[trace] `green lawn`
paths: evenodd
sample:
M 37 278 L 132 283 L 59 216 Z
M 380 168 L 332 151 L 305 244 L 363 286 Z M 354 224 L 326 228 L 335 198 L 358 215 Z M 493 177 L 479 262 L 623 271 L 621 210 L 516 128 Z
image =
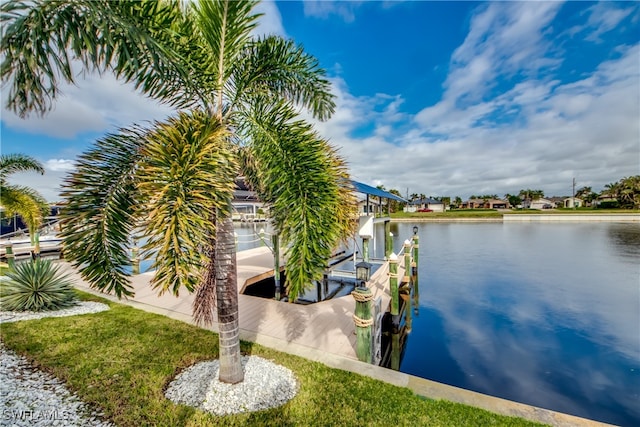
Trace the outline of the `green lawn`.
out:
M 502 218 L 503 213 L 492 209 L 462 209 L 458 210 L 454 210 L 443 212 L 395 212 L 391 214 L 391 218 L 447 218 L 451 219 L 460 218 Z
M 205 426 L 209 425 L 346 426 L 392 425 L 396 426 L 476 426 L 480 425 L 515 426 L 538 425 L 521 419 L 502 416 L 468 406 L 442 401 L 427 400 L 405 389 L 352 373 L 330 368 L 324 365 L 247 342 L 242 343 L 242 352 L 273 360 L 293 371 L 301 384 L 298 395 L 282 407 L 254 413 L 219 417 L 181 405 L 176 405 L 164 398 L 163 390 L 177 373 L 196 362 L 216 358 L 218 354 L 217 336 L 211 332 L 171 319 L 100 299 L 88 294 L 81 294 L 83 299 L 102 301 L 110 305 L 112 310 L 95 314 L 3 324 L 0 333 L 6 346 L 34 361 L 36 365 L 62 379 L 83 400 L 104 413 L 106 417 L 119 426 Z
M 474 218 L 502 218 L 503 215 L 520 214 L 538 215 L 551 214 L 639 214 L 640 210 L 618 209 L 595 209 L 591 208 L 565 209 L 560 209 L 546 210 L 524 209 L 519 210 L 499 211 L 491 209 L 459 209 L 442 212 L 414 212 L 410 213 L 404 212 L 395 212 L 391 214 L 391 218 L 439 219 Z

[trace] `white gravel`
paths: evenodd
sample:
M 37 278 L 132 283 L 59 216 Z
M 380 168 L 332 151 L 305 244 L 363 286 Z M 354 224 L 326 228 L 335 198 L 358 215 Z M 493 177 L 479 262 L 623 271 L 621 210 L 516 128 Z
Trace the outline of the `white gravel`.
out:
M 101 415 L 92 411 L 74 395 L 69 392 L 61 381 L 49 374 L 32 367 L 27 360 L 7 349 L 0 342 L 0 405 L 2 409 L 0 416 L 0 426 L 32 427 L 67 426 L 102 426 L 107 427 L 113 425 L 102 420 Z
M 60 310 L 52 311 L 32 312 L 28 311 L 22 312 L 0 311 L 0 323 L 4 323 L 27 320 L 41 319 L 47 317 L 63 317 L 83 314 L 87 314 L 101 312 L 109 309 L 109 306 L 105 304 L 97 302 L 80 302 L 78 305 Z
M 242 359 L 245 375 L 243 382 L 233 385 L 222 383 L 218 380 L 219 364 L 217 360 L 198 363 L 190 367 L 177 376 L 170 384 L 164 395 L 173 402 L 187 405 L 219 415 L 257 411 L 280 406 L 284 404 L 295 396 L 298 390 L 298 384 L 293 373 L 289 369 L 257 356 L 244 356 Z

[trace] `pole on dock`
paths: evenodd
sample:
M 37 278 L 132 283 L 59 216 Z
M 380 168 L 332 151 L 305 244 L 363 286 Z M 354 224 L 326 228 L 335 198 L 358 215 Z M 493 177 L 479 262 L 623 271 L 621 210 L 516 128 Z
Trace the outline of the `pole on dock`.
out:
M 137 239 L 133 239 L 133 246 L 131 250 L 132 262 L 132 274 L 140 274 L 140 266 L 139 249 L 137 245 Z
M 385 221 L 384 224 L 385 235 L 384 239 L 385 247 L 385 259 L 389 257 L 393 250 L 393 244 L 392 239 L 393 235 L 390 230 L 391 230 L 390 221 Z
M 12 244 L 10 242 L 6 247 L 6 252 L 7 264 L 10 270 L 15 268 L 15 255 L 13 252 Z
M 411 243 L 408 239 L 404 241 L 404 270 L 403 283 L 410 284 L 411 266 Z
M 399 298 L 398 275 L 398 257 L 392 252 L 389 256 L 389 279 L 391 298 L 391 315 L 399 315 Z
M 367 238 L 363 238 L 362 241 L 362 245 L 363 261 L 365 262 L 369 262 L 369 239 Z
M 400 343 L 400 332 L 398 328 L 394 326 L 393 330 L 391 334 L 392 341 L 391 346 L 391 359 L 390 368 L 394 370 L 399 371 L 400 365 L 400 356 L 401 352 Z
M 363 286 L 355 289 L 351 294 L 356 301 L 355 311 L 353 317 L 355 323 L 357 340 L 356 347 L 356 353 L 359 361 L 368 363 L 372 363 L 372 327 L 374 321 L 372 317 L 371 301 L 373 297 L 371 290 Z
M 414 227 L 413 244 L 412 269 L 412 273 L 413 293 L 414 303 L 413 305 L 416 317 L 418 315 L 419 307 L 419 291 L 418 268 L 418 264 L 419 238 L 417 234 L 417 227 Z
M 280 267 L 279 260 L 280 256 L 279 245 L 279 238 L 277 234 L 273 234 L 272 237 L 273 252 L 274 260 L 274 276 L 275 296 L 275 300 L 279 301 L 281 297 L 280 274 Z
M 414 275 L 417 275 L 418 264 L 419 246 L 419 238 L 417 234 L 413 234 L 413 261 Z

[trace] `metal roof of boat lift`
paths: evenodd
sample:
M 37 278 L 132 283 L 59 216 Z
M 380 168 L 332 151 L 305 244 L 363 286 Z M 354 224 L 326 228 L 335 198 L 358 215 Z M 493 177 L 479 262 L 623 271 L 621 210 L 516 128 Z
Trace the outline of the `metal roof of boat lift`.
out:
M 354 186 L 356 191 L 362 193 L 398 201 L 407 203 L 407 200 L 403 198 L 383 190 L 367 185 L 363 183 L 351 180 L 351 181 Z

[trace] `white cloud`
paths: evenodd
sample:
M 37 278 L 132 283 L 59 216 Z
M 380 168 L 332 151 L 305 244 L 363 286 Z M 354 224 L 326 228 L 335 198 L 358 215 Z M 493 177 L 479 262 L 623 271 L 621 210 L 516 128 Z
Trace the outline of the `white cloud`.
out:
M 74 169 L 74 160 L 66 159 L 48 159 L 44 164 L 45 169 L 49 171 L 59 172 L 60 171 L 69 171 Z
M 288 37 L 282 23 L 282 18 L 275 1 L 262 1 L 255 6 L 253 10 L 254 12 L 263 14 L 259 19 L 259 25 L 254 29 L 253 34 L 256 35 L 276 35 L 287 38 Z
M 8 127 L 21 131 L 60 138 L 73 138 L 85 132 L 101 132 L 122 126 L 127 126 L 133 123 L 149 120 L 160 120 L 165 118 L 173 112 L 172 108 L 158 103 L 137 92 L 132 85 L 119 82 L 112 73 L 105 73 L 101 76 L 96 73 L 89 74 L 76 85 L 62 84 L 60 90 L 62 94 L 55 103 L 54 109 L 43 117 L 37 117 L 34 113 L 26 119 L 22 119 L 12 112 L 3 107 L 2 119 Z
M 403 116 L 389 122 L 384 114 L 376 115 L 373 98 L 350 96 L 346 82 L 333 82 L 338 94 L 337 114 L 328 123 L 318 125 L 321 132 L 339 147 L 349 162 L 353 176 L 364 182 L 379 183 L 391 188 L 430 195 L 467 196 L 472 193 L 516 193 L 523 188 L 541 188 L 548 195 L 570 194 L 572 177 L 598 191 L 605 184 L 639 172 L 640 148 L 638 121 L 639 112 L 638 87 L 638 47 L 620 47 L 621 58 L 603 63 L 596 71 L 579 81 L 562 85 L 560 81 L 539 77 L 543 71 L 552 71 L 561 62 L 548 54 L 555 49 L 547 35 L 560 3 L 493 3 L 480 9 L 472 18 L 469 34 L 452 56 L 449 75 L 444 84 L 445 91 L 441 101 L 417 114 L 411 126 L 403 125 Z M 520 77 L 509 91 L 495 94 L 494 82 L 515 76 Z M 373 130 L 368 138 L 353 137 L 354 131 L 369 122 L 373 122 Z
M 588 9 L 589 15 L 588 21 L 584 28 L 592 32 L 585 37 L 585 40 L 600 42 L 600 36 L 612 30 L 626 17 L 633 12 L 634 6 L 623 9 L 618 9 L 614 5 L 601 2 Z
M 355 10 L 364 2 L 360 1 L 338 1 L 316 0 L 307 0 L 303 2 L 304 12 L 305 16 L 311 16 L 326 19 L 333 15 L 336 15 L 340 17 L 346 22 L 353 22 L 355 19 Z

